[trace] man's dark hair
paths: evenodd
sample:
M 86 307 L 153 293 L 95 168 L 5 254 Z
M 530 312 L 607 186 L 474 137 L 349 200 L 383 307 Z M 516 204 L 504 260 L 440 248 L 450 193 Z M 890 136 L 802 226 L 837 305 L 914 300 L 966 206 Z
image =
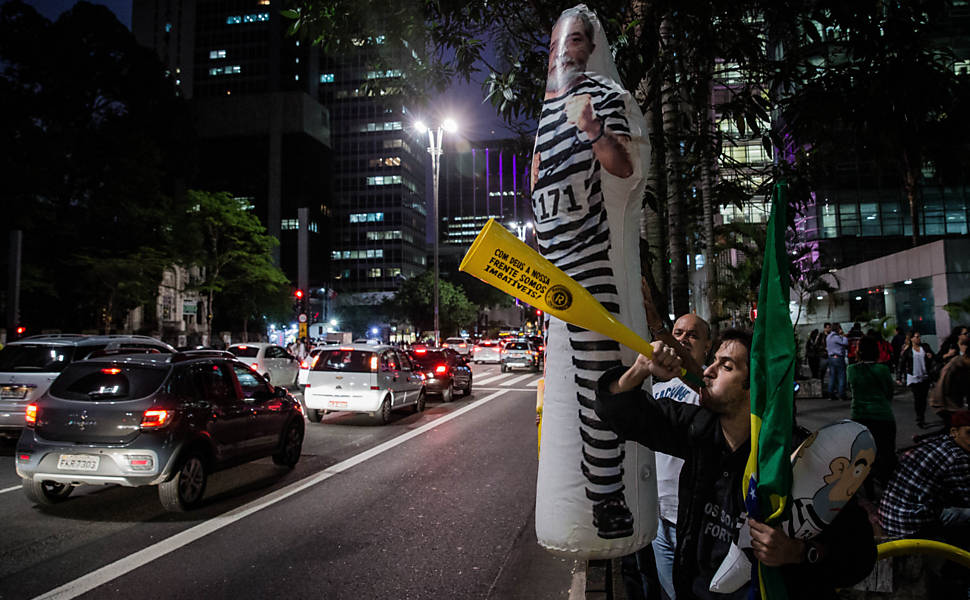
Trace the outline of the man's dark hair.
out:
M 867 335 L 860 339 L 858 349 L 860 360 L 868 362 L 876 362 L 879 357 L 879 338 Z
M 743 345 L 747 352 L 746 366 L 749 376 L 742 389 L 749 389 L 750 383 L 751 352 L 753 331 L 747 329 L 733 328 L 729 328 L 721 332 L 718 342 L 714 347 L 718 348 L 725 343 L 730 341 L 737 342 Z
M 823 328 L 826 327 L 831 327 L 832 324 L 830 322 L 826 322 L 823 324 Z

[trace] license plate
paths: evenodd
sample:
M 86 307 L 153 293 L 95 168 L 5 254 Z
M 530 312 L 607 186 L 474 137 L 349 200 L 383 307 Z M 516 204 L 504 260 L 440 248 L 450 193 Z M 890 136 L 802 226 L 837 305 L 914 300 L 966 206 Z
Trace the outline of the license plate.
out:
M 26 397 L 29 389 L 27 386 L 16 386 L 7 385 L 0 387 L 0 399 L 22 399 Z
M 61 455 L 58 461 L 57 468 L 62 470 L 85 471 L 95 471 L 99 468 L 100 456 L 94 455 Z
M 330 408 L 345 408 L 347 405 L 347 401 L 339 400 L 332 400 L 327 403 Z

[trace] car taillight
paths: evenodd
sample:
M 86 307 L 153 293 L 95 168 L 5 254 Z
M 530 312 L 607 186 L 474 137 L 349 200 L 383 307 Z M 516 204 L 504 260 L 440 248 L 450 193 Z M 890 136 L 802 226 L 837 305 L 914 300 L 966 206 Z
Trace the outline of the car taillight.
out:
M 173 414 L 172 411 L 156 409 L 151 409 L 144 412 L 141 424 L 141 429 L 157 429 L 163 427 L 168 424 Z
M 122 369 L 114 367 L 112 368 L 104 368 L 100 370 L 104 374 L 111 375 L 115 375 L 120 373 Z
M 254 370 L 258 370 L 259 368 L 259 367 L 258 363 L 255 362 L 251 364 L 251 366 Z
M 301 370 L 305 370 L 309 369 L 309 365 L 306 359 L 303 359 L 300 364 L 300 368 Z
M 26 406 L 25 411 L 25 419 L 27 427 L 33 427 L 36 423 L 38 411 L 37 403 L 31 403 Z
M 447 365 L 441 364 L 442 365 L 437 365 L 434 370 L 435 374 L 438 375 L 442 375 L 447 374 L 448 370 L 448 369 Z
M 459 344 L 459 348 L 465 348 L 468 346 L 465 344 Z
M 378 358 L 376 355 L 371 357 L 370 362 L 370 370 L 373 371 L 377 371 L 378 369 Z

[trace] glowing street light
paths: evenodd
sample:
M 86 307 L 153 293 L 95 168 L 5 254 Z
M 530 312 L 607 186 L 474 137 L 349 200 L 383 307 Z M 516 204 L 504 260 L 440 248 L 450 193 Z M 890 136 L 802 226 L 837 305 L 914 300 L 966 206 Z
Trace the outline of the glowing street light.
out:
M 439 242 L 438 238 L 439 218 L 438 214 L 439 194 L 440 157 L 442 153 L 442 139 L 445 132 L 453 134 L 458 131 L 457 122 L 451 118 L 445 118 L 436 129 L 430 127 L 421 121 L 415 122 L 414 127 L 421 134 L 427 131 L 429 138 L 429 146 L 428 150 L 431 155 L 433 180 L 433 217 L 434 269 L 433 278 L 434 288 L 433 292 L 434 302 L 434 343 L 437 348 L 440 344 L 439 309 Z

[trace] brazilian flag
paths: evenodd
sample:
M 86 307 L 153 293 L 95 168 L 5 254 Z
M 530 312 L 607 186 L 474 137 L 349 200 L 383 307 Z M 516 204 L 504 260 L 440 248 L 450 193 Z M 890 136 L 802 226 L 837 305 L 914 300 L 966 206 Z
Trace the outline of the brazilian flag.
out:
M 751 450 L 745 471 L 744 485 L 746 509 L 749 515 L 768 524 L 777 525 L 788 509 L 792 478 L 790 452 L 793 417 L 793 384 L 796 350 L 789 310 L 789 261 L 785 244 L 787 189 L 784 183 L 777 183 L 774 189 L 771 212 L 767 230 L 765 251 L 750 360 L 751 432 Z M 752 577 L 752 597 L 779 600 L 788 598 L 780 569 L 754 563 Z

